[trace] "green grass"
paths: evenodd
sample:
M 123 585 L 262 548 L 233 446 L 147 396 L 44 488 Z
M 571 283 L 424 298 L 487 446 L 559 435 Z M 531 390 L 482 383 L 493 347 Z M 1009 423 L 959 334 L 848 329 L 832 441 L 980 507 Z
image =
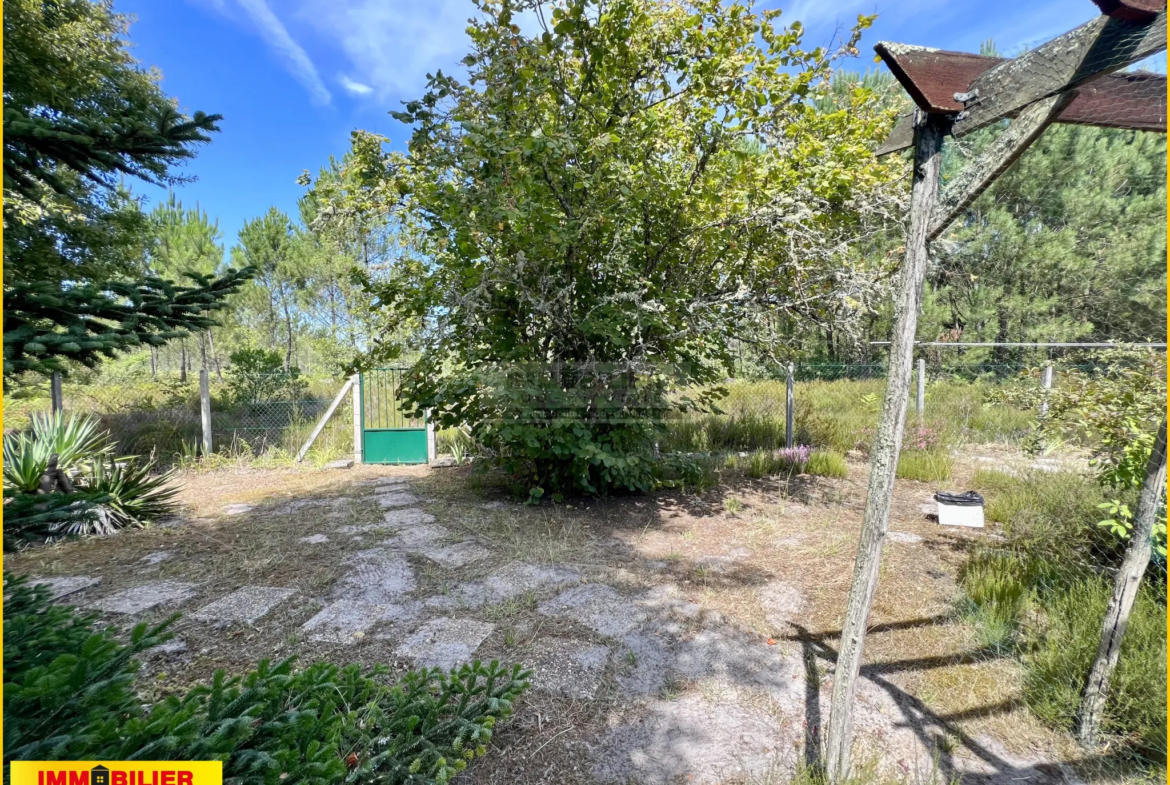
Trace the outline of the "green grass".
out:
M 806 469 L 808 474 L 834 478 L 843 478 L 847 476 L 848 471 L 844 456 L 833 450 L 816 450 L 811 453 Z
M 784 446 L 786 385 L 782 380 L 736 381 L 726 385 L 728 393 L 719 403 L 722 414 L 697 414 L 668 418 L 660 449 L 667 452 L 709 452 L 771 450 Z M 844 452 L 857 448 L 867 452 L 877 426 L 885 379 L 847 380 L 801 381 L 795 385 L 794 442 Z M 1001 386 L 1016 383 L 1011 380 L 999 383 L 942 379 L 928 385 L 925 416 L 930 430 L 937 432 L 939 446 L 994 442 L 1018 443 L 1027 435 L 1036 413 L 988 402 L 989 395 Z M 906 430 L 908 444 L 919 422 L 909 417 Z
M 1091 477 L 1067 472 L 1015 475 L 994 471 L 978 471 L 972 485 L 984 494 L 986 518 L 1001 525 L 1006 540 L 993 549 L 977 549 L 960 570 L 959 581 L 964 593 L 960 608 L 972 626 L 979 644 L 1021 659 L 1024 669 L 1023 699 L 1036 716 L 1053 727 L 1073 731 L 1085 681 L 1099 643 L 1101 624 L 1124 542 L 1095 524 L 1103 517 L 1097 506 L 1107 494 Z M 1106 709 L 1103 727 L 1115 737 L 1110 743 L 1163 765 L 1166 753 L 1166 585 L 1164 572 L 1155 567 L 1145 576 L 1122 646 L 1121 655 Z
M 953 461 L 949 453 L 941 448 L 932 450 L 906 450 L 901 452 L 898 463 L 896 473 L 896 478 L 914 480 L 925 482 L 943 482 L 949 480 L 951 476 Z

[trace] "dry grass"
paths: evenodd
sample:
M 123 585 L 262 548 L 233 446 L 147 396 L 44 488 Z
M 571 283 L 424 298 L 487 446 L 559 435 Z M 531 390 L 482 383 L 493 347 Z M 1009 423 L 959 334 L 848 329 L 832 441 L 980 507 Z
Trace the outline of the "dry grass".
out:
M 185 619 L 182 628 L 206 642 L 182 665 L 149 664 L 150 693 L 163 694 L 223 666 L 238 673 L 260 658 L 286 655 L 407 666 L 394 660 L 393 642 L 374 638 L 346 650 L 310 644 L 294 631 L 321 606 L 314 603 L 342 573 L 348 554 L 370 545 L 337 539 L 323 546 L 299 543 L 297 538 L 319 530 L 323 514 L 342 524 L 380 518 L 369 487 L 353 483 L 389 473 L 409 474 L 428 511 L 460 536 L 472 536 L 495 552 L 493 560 L 456 571 L 417 561 L 419 590 L 438 594 L 513 560 L 573 565 L 587 581 L 602 581 L 625 593 L 672 582 L 681 598 L 702 605 L 704 622 L 721 619 L 804 661 L 829 683 L 865 500 L 868 466 L 852 459 L 847 478 L 738 479 L 697 496 L 679 492 L 531 507 L 516 503 L 497 485 L 462 468 L 444 470 L 362 467 L 349 471 L 241 471 L 184 475 L 181 498 L 191 523 L 33 549 L 10 557 L 6 567 L 20 573 L 103 576 L 102 593 L 156 577 L 195 581 L 222 594 L 241 585 L 283 585 L 294 574 L 304 598 L 279 609 L 254 626 L 234 628 L 224 636 Z M 898 481 L 887 543 L 866 646 L 866 672 L 901 705 L 946 725 L 948 753 L 959 759 L 990 737 L 1009 756 L 1063 760 L 1079 758 L 1066 737 L 1041 727 L 1019 703 L 1019 669 L 1012 660 L 978 648 L 971 628 L 954 611 L 957 569 L 980 532 L 943 530 L 926 519 L 919 508 L 936 488 L 920 482 Z M 465 778 L 474 783 L 592 783 L 589 747 L 598 732 L 638 710 L 617 688 L 616 675 L 633 664 L 614 656 L 593 702 L 531 693 L 521 700 L 515 719 L 497 735 L 492 751 Z M 481 656 L 522 662 L 537 640 L 552 635 L 599 642 L 600 637 L 574 622 L 538 615 L 536 595 L 526 595 L 481 610 L 496 629 L 478 650 Z M 789 625 L 771 622 L 756 592 L 776 580 L 791 586 L 803 600 L 803 609 Z M 338 505 L 289 510 L 290 501 L 344 496 Z M 960 489 L 971 479 L 975 463 L 957 461 L 951 486 Z M 225 504 L 242 502 L 258 505 L 246 515 L 222 516 Z M 175 557 L 149 568 L 140 559 L 151 551 L 170 551 Z M 666 693 L 707 688 L 682 682 L 667 685 Z M 922 773 L 893 771 L 899 781 L 918 782 Z

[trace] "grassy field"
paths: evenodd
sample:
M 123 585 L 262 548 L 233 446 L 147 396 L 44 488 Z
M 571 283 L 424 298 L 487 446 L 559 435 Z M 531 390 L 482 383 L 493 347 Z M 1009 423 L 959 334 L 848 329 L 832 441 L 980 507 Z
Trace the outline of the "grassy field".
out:
M 669 452 L 715 452 L 781 448 L 785 443 L 785 413 L 786 383 L 782 381 L 736 381 L 725 386 L 728 392 L 719 405 L 723 413 L 680 416 L 669 420 L 661 448 Z M 988 402 L 998 384 L 944 379 L 927 385 L 925 411 L 921 422 L 911 410 L 904 439 L 905 450 L 927 451 L 957 447 L 969 443 L 1018 443 L 1027 433 L 1036 413 Z M 860 380 L 802 381 L 795 384 L 794 442 L 844 452 L 851 450 L 867 451 L 876 430 L 885 381 L 880 379 Z
M 190 464 L 196 456 L 202 435 L 197 374 L 183 381 L 176 378 L 107 378 L 98 383 L 64 383 L 62 395 L 65 411 L 96 415 L 123 455 L 154 455 L 162 464 Z M 310 379 L 299 400 L 240 405 L 230 400 L 226 387 L 213 376 L 211 384 L 214 455 L 208 463 L 211 468 L 233 464 L 281 465 L 290 464 L 342 383 L 331 379 Z M 26 428 L 32 414 L 50 411 L 48 382 L 9 388 L 3 400 L 5 430 Z M 351 406 L 345 401 L 305 457 L 310 464 L 320 464 L 353 452 Z

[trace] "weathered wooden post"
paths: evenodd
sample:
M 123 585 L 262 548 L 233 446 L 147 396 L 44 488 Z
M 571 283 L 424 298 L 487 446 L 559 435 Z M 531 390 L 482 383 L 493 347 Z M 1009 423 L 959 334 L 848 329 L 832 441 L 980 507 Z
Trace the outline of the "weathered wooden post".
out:
M 1079 736 L 1085 745 L 1095 745 L 1098 739 L 1101 718 L 1108 696 L 1110 681 L 1116 667 L 1123 638 L 1142 578 L 1147 569 L 1151 554 L 1153 528 L 1165 489 L 1167 466 L 1167 423 L 1163 418 L 1153 450 L 1149 459 L 1130 538 L 1122 564 L 1116 576 L 1112 593 L 1103 623 L 1098 651 L 1085 687 L 1080 713 Z
M 361 374 L 355 374 L 351 377 L 352 385 L 353 432 L 354 454 L 354 465 L 360 465 L 363 461 L 362 434 L 362 393 Z
M 1049 407 L 1049 395 L 1053 382 L 1053 365 L 1050 361 L 1044 367 L 1041 381 L 1042 395 L 1040 410 L 1040 416 L 1043 417 L 1047 415 Z
M 887 530 L 896 470 L 908 404 L 918 314 L 927 264 L 927 234 L 937 200 L 944 136 L 950 123 L 949 117 L 916 110 L 914 171 L 911 190 L 910 223 L 905 245 L 905 257 L 895 297 L 895 324 L 891 344 L 887 386 L 871 457 L 868 496 L 835 674 L 827 741 L 827 772 L 834 783 L 846 776 L 850 766 L 854 696 L 861 663 L 866 629 L 876 587 L 882 547 Z
M 793 448 L 794 442 L 794 363 L 789 362 L 787 366 L 786 387 L 786 427 L 785 444 L 787 448 Z
M 55 371 L 51 373 L 50 384 L 51 410 L 54 415 L 63 410 L 62 376 L 60 372 Z
M 206 458 L 212 454 L 213 448 L 211 406 L 208 370 L 205 368 L 200 370 L 199 382 L 200 386 L 201 419 L 202 433 L 202 446 L 203 456 Z
M 925 358 L 919 358 L 917 362 L 917 384 L 916 407 L 916 413 L 919 419 L 923 418 L 925 405 Z

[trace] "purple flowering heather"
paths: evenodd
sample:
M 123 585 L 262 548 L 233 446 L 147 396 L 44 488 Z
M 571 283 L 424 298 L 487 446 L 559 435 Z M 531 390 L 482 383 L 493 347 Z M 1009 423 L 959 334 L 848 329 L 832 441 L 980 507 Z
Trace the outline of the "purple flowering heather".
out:
M 777 451 L 777 458 L 784 464 L 790 467 L 801 469 L 807 464 L 812 451 L 812 447 L 807 445 L 798 445 L 790 448 L 783 448 Z

